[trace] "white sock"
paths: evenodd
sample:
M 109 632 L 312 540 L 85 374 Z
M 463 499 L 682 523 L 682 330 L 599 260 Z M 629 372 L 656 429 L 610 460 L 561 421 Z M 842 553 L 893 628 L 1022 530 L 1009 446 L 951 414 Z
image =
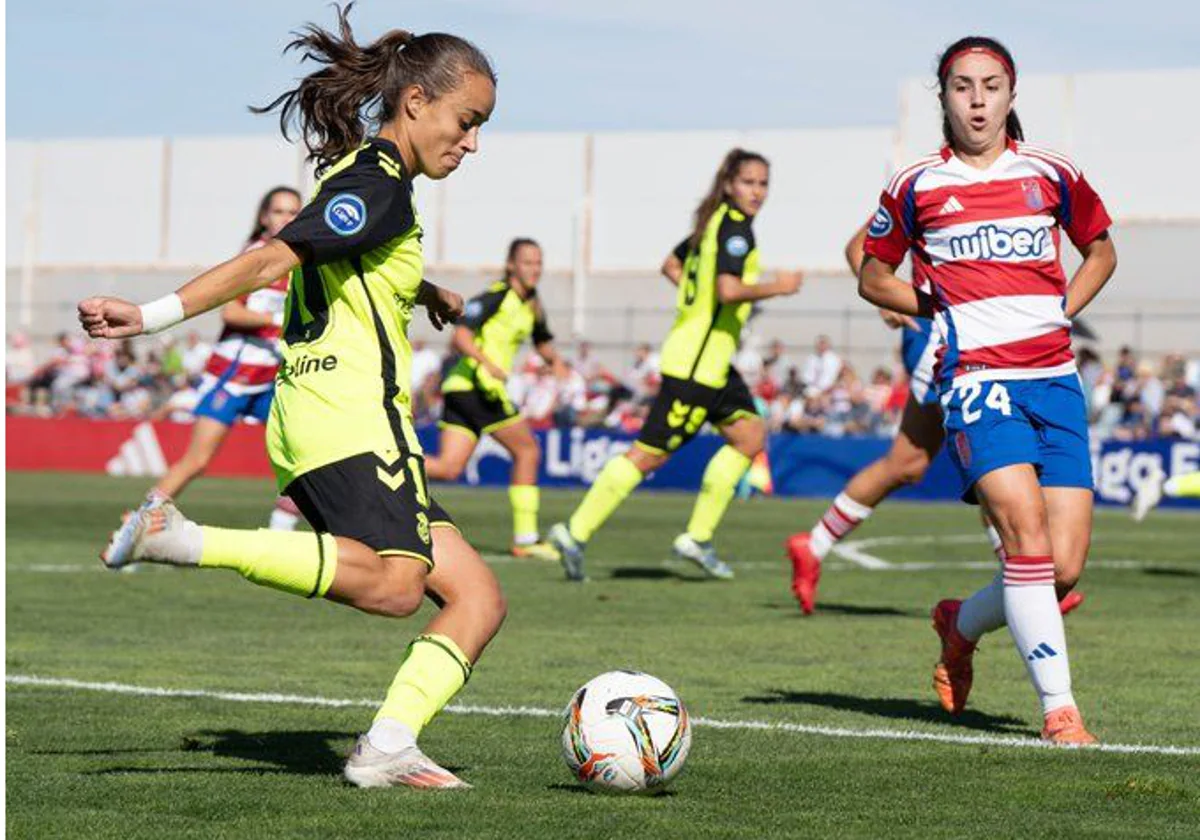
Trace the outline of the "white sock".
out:
M 367 733 L 367 738 L 374 747 L 385 753 L 394 753 L 416 745 L 416 737 L 408 726 L 393 718 L 382 717 L 375 720 Z
M 299 517 L 289 512 L 276 507 L 272 511 L 269 521 L 268 527 L 272 530 L 276 530 L 291 531 L 295 529 L 299 521 Z
M 958 615 L 956 626 L 960 634 L 972 642 L 976 642 L 985 634 L 1005 626 L 1005 616 L 1004 586 L 1002 573 L 998 573 L 993 581 L 962 602 Z
M 539 538 L 539 534 L 535 532 L 533 533 L 514 534 L 513 543 L 518 546 L 529 546 L 537 543 Z
M 843 492 L 839 494 L 818 523 L 810 532 L 810 548 L 822 560 L 835 543 L 846 536 L 872 514 L 873 508 L 858 503 Z
M 988 524 L 986 530 L 993 552 L 1002 565 L 1006 557 L 1002 540 L 997 530 L 994 525 Z
M 1012 556 L 1005 561 L 1003 601 L 1008 627 L 1041 701 L 1044 714 L 1065 706 L 1075 705 L 1071 690 L 1071 680 L 1063 620 L 1059 611 L 1054 582 L 1054 564 L 1051 556 Z

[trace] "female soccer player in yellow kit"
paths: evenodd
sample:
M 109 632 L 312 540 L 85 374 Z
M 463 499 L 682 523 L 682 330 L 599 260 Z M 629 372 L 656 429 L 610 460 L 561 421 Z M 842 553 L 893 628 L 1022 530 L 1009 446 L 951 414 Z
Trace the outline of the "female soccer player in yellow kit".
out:
M 345 778 L 359 786 L 463 787 L 465 783 L 426 757 L 416 745 L 421 729 L 456 694 L 505 617 L 505 602 L 495 577 L 428 493 L 410 408 L 410 348 L 405 334 L 415 306 L 425 306 L 438 329 L 461 314 L 462 299 L 423 280 L 422 226 L 413 209 L 412 182 L 419 176 L 444 179 L 478 148 L 479 130 L 495 106 L 495 76 L 489 61 L 477 47 L 453 35 L 390 31 L 368 46 L 356 44 L 346 17 L 340 9 L 338 34 L 311 25 L 290 45 L 326 66 L 261 111 L 281 108 L 281 126 L 297 120 L 321 178 L 312 201 L 271 243 L 211 269 L 164 298 L 141 307 L 115 298 L 91 298 L 79 303 L 80 321 L 92 337 L 119 338 L 155 331 L 207 311 L 293 271 L 284 326 L 284 355 L 267 431 L 269 453 L 281 491 L 295 500 L 316 534 L 223 529 L 199 525 L 185 518 L 170 502 L 146 503 L 117 531 L 101 559 L 112 568 L 139 561 L 236 570 L 250 581 L 305 597 L 323 597 L 383 616 L 411 616 L 427 596 L 442 609 L 408 647 L 383 705 L 345 764 Z M 369 137 L 360 115 L 370 109 L 378 132 Z
M 662 466 L 677 449 L 698 434 L 706 421 L 717 427 L 727 442 L 709 461 L 688 527 L 672 544 L 674 555 L 698 564 L 708 576 L 724 580 L 733 577 L 732 569 L 717 556 L 711 540 L 741 477 L 765 445 L 766 429 L 747 386 L 731 363 L 754 301 L 794 294 L 802 283 L 800 273 L 781 273 L 768 282 L 759 282 L 759 260 L 752 224 L 768 194 L 769 164 L 762 155 L 735 148 L 724 157 L 707 194 L 695 212 L 693 230 L 667 257 L 661 271 L 678 288 L 676 320 L 660 352 L 663 383 L 636 443 L 626 454 L 610 459 L 569 521 L 553 527 L 549 535 L 570 580 L 584 580 L 584 550 L 587 541 L 647 475 Z

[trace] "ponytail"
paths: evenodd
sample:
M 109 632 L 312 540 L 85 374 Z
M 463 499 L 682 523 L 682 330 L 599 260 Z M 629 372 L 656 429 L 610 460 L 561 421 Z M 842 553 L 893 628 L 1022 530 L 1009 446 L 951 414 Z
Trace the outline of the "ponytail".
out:
M 763 155 L 738 148 L 734 148 L 728 152 L 718 168 L 708 192 L 695 211 L 693 222 L 693 230 L 688 242 L 689 249 L 696 248 L 701 240 L 709 220 L 726 197 L 726 187 L 738 174 L 742 165 L 748 162 L 758 162 L 769 167 L 769 163 Z
M 302 51 L 301 60 L 312 60 L 326 67 L 304 77 L 298 85 L 264 106 L 249 108 L 258 115 L 279 109 L 282 135 L 290 141 L 290 128 L 296 125 L 319 174 L 360 145 L 368 133 L 396 117 L 404 90 L 418 85 L 431 101 L 455 89 L 467 72 L 476 72 L 495 83 L 496 76 L 487 57 L 471 43 L 452 34 L 430 33 L 416 36 L 406 30 L 392 29 L 367 46 L 356 43 L 348 18 L 353 2 L 337 7 L 338 33 L 329 32 L 311 23 L 305 26 L 283 52 Z

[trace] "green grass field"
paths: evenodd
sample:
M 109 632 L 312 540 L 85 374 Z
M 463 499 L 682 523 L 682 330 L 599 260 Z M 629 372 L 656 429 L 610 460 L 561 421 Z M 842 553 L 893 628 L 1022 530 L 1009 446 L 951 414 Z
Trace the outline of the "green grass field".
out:
M 556 565 L 507 561 L 508 505 L 503 493 L 452 489 L 438 495 L 476 545 L 492 559 L 510 600 L 510 618 L 456 703 L 467 708 L 440 716 L 422 738 L 426 750 L 476 786 L 468 792 L 359 791 L 339 780 L 342 757 L 371 716 L 420 620 L 390 621 L 257 588 L 230 573 L 149 569 L 133 575 L 104 572 L 94 558 L 120 511 L 141 496 L 145 482 L 80 476 L 7 475 L 7 826 L 9 837 L 169 838 L 494 837 L 1198 837 L 1200 822 L 1200 516 L 1157 514 L 1135 527 L 1121 510 L 1099 514 L 1084 606 L 1067 620 L 1076 694 L 1091 729 L 1106 743 L 1191 748 L 1191 754 L 1044 749 L 1031 745 L 1040 723 L 1036 700 L 1006 633 L 997 633 L 981 646 L 970 710 L 955 721 L 941 713 L 929 685 L 937 645 L 927 611 L 941 597 L 966 594 L 991 577 L 989 550 L 970 511 L 962 506 L 885 505 L 857 534 L 862 549 L 892 565 L 884 571 L 830 559 L 816 616 L 802 618 L 788 590 L 780 541 L 821 513 L 820 503 L 772 500 L 735 503 L 717 540 L 739 574 L 732 583 L 703 582 L 665 562 L 667 547 L 691 508 L 689 497 L 643 494 L 630 501 L 590 546 L 591 584 L 568 585 Z M 690 763 L 669 794 L 649 799 L 593 796 L 575 784 L 559 757 L 559 719 L 527 710 L 560 710 L 579 683 L 615 666 L 645 670 L 671 683 L 696 717 L 726 724 L 761 722 L 762 727 L 696 725 Z M 182 508 L 212 525 L 256 526 L 268 512 L 272 490 L 266 483 L 204 480 L 188 491 Z M 544 524 L 566 515 L 578 494 L 546 492 Z M 117 692 L 119 686 L 197 690 L 184 697 Z M 353 703 L 268 702 L 273 693 Z M 40 685 L 16 681 L 27 676 L 59 681 Z

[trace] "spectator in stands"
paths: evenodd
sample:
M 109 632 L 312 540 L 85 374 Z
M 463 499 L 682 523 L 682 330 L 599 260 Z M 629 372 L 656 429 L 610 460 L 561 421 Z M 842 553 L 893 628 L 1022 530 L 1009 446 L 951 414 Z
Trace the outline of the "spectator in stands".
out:
M 827 398 L 823 394 L 811 389 L 806 396 L 794 399 L 789 405 L 786 413 L 783 431 L 802 434 L 819 434 L 825 430 L 826 422 Z
M 1126 345 L 1121 347 L 1115 367 L 1111 391 L 1111 401 L 1115 403 L 1124 403 L 1136 390 L 1134 383 L 1137 365 L 1137 361 L 1131 347 Z
M 634 361 L 625 382 L 635 401 L 640 403 L 650 401 L 657 395 L 661 380 L 658 355 L 648 343 L 641 343 L 635 348 Z
M 213 349 L 212 345 L 202 340 L 200 334 L 194 330 L 186 334 L 185 347 L 182 352 L 182 368 L 189 381 L 194 381 L 198 379 L 204 374 L 208 361 Z
M 49 360 L 36 371 L 28 382 L 34 406 L 46 414 L 71 409 L 74 389 L 91 377 L 91 368 L 83 339 L 74 338 L 65 333 L 59 333 L 57 337 L 57 347 Z
M 23 331 L 18 330 L 9 335 L 5 361 L 6 369 L 6 410 L 21 411 L 28 407 L 30 399 L 27 385 L 34 375 L 37 368 L 30 340 Z
M 414 420 L 418 423 L 432 422 L 437 417 L 440 400 L 440 387 L 443 358 L 441 354 L 429 347 L 424 340 L 414 339 L 411 343 L 413 352 L 411 381 L 412 385 Z
M 1138 364 L 1134 384 L 1135 391 L 1148 418 L 1151 422 L 1161 414 L 1165 395 L 1165 389 L 1163 383 L 1155 374 L 1153 365 L 1148 362 L 1144 361 Z
M 832 388 L 836 382 L 842 367 L 842 359 L 832 350 L 830 340 L 827 335 L 818 335 L 815 344 L 815 352 L 804 360 L 802 371 L 802 380 L 806 386 L 822 393 Z

